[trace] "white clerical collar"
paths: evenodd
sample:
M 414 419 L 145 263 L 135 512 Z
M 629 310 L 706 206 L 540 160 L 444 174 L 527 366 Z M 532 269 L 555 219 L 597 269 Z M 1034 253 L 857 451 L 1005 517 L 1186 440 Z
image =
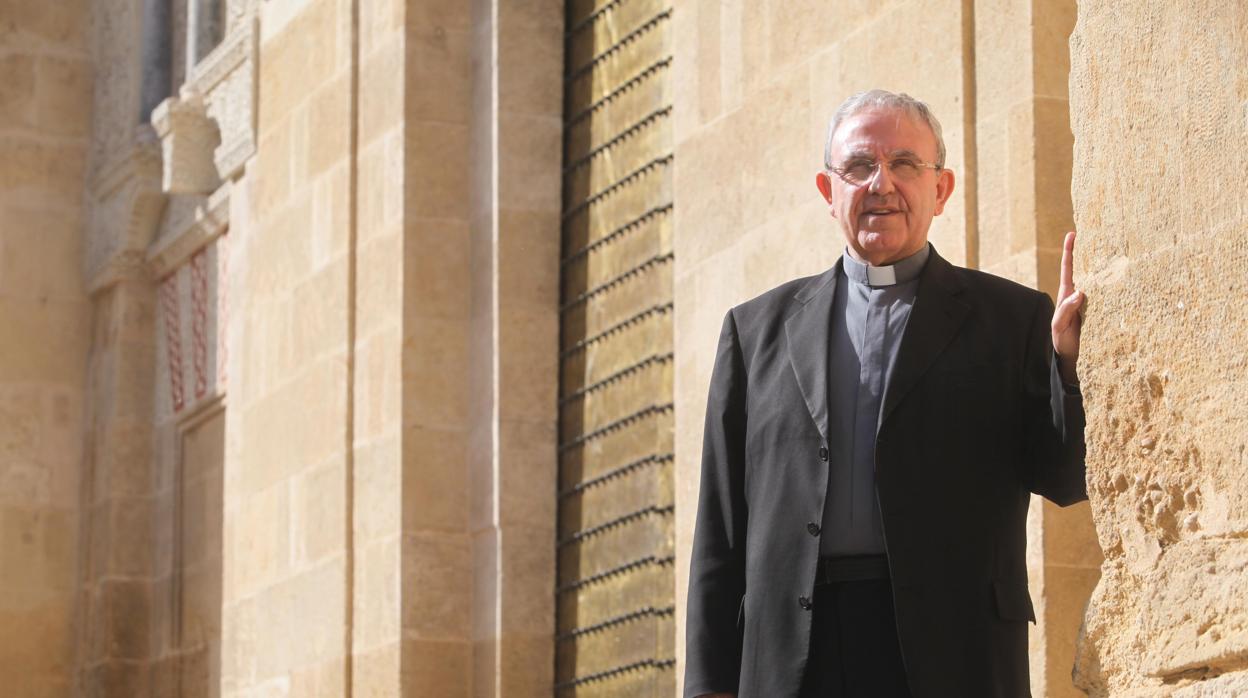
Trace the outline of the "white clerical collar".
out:
M 930 244 L 925 244 L 919 251 L 890 265 L 876 266 L 856 260 L 847 249 L 843 254 L 843 261 L 842 265 L 847 277 L 853 282 L 873 287 L 890 286 L 911 281 L 918 278 L 930 254 Z
M 868 284 L 872 286 L 890 286 L 896 284 L 896 275 L 894 267 L 890 265 L 878 267 L 867 264 L 866 268 Z

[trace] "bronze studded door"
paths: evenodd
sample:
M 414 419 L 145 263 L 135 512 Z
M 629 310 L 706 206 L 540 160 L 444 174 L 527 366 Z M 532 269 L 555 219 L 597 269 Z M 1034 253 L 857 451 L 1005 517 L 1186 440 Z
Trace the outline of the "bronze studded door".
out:
M 675 691 L 672 356 L 672 156 L 670 70 L 671 0 L 568 0 L 562 240 L 562 287 L 556 696 L 672 696 Z

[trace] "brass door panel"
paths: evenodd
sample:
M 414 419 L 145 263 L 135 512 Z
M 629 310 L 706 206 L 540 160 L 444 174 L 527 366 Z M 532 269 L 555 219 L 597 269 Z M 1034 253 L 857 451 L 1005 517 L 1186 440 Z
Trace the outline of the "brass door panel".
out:
M 561 346 L 556 692 L 560 697 L 669 696 L 675 692 L 673 470 L 672 240 L 670 54 L 670 0 L 572 0 L 568 4 L 566 59 L 561 284 Z

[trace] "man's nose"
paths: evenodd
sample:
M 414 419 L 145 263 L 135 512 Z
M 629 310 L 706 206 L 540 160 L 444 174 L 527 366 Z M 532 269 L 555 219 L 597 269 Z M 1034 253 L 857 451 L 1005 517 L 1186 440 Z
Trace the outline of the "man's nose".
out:
M 874 172 L 868 182 L 869 191 L 873 193 L 890 193 L 894 188 L 894 184 L 892 181 L 892 176 L 887 163 L 881 160 L 877 165 Z

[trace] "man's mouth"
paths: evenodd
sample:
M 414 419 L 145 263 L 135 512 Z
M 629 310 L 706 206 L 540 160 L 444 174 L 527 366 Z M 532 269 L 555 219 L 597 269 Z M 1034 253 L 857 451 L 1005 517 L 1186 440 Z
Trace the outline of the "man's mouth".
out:
M 863 214 L 873 216 L 884 216 L 899 213 L 899 209 L 887 208 L 874 208 L 863 211 Z

